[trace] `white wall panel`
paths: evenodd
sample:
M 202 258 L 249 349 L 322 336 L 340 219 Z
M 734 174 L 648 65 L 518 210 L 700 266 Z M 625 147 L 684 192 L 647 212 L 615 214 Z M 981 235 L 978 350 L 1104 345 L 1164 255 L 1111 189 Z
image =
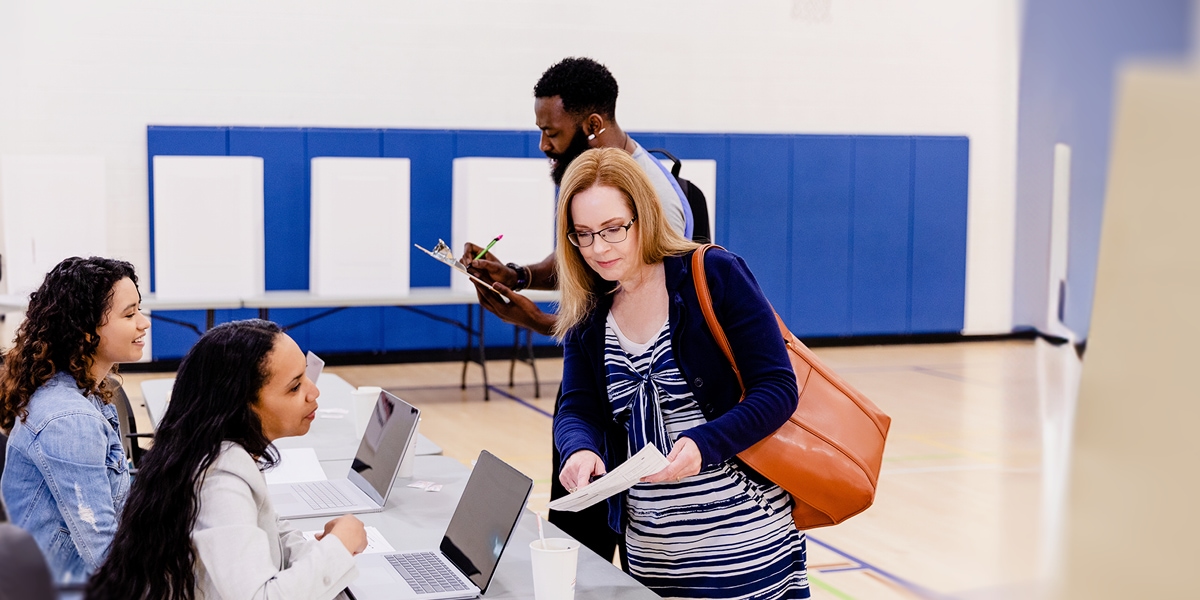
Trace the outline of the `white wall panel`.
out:
M 310 273 L 310 290 L 316 294 L 378 296 L 408 294 L 410 269 L 410 160 L 395 158 L 322 158 L 312 159 Z
M 524 264 L 539 262 L 554 250 L 555 190 L 553 182 L 547 175 L 545 159 L 493 158 L 455 158 L 453 168 L 452 234 L 451 247 L 457 257 L 468 240 L 483 247 L 499 234 L 504 236 L 490 251 L 503 261 Z M 452 289 L 470 291 L 474 289 L 470 279 L 455 274 L 452 278 Z M 427 248 L 433 247 L 417 241 Z M 427 240 L 433 245 L 437 240 Z
M 39 287 L 48 271 L 65 258 L 73 256 L 108 256 L 108 248 L 105 160 L 100 156 L 38 156 L 0 155 L 0 219 L 3 225 L 2 276 L 0 282 L 8 294 L 27 295 Z
M 240 298 L 261 294 L 264 290 L 263 160 L 255 157 L 159 156 L 154 158 L 154 204 L 156 294 L 159 299 Z

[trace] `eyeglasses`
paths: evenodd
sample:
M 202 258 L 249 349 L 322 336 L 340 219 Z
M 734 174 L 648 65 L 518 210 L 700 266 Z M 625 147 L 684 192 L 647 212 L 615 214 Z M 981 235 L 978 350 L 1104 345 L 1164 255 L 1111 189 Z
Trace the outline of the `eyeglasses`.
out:
M 568 239 L 573 245 L 581 248 L 591 246 L 594 242 L 594 238 L 598 235 L 605 241 L 611 244 L 623 242 L 628 238 L 628 231 L 636 220 L 634 216 L 627 224 L 616 226 L 606 228 L 596 232 L 574 232 L 566 234 Z

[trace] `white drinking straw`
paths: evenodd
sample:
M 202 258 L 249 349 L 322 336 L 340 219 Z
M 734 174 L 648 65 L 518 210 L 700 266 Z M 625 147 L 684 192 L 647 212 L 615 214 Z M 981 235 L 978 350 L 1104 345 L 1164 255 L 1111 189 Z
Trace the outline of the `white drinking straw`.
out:
M 544 532 L 542 521 L 540 515 L 536 515 L 538 528 L 539 538 L 541 542 L 541 546 L 544 551 L 548 549 L 545 541 Z

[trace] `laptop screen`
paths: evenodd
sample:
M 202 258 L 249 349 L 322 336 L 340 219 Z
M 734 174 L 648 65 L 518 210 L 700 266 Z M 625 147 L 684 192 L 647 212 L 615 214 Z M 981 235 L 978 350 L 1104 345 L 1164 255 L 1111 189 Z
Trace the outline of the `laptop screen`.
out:
M 400 464 L 415 432 L 419 415 L 418 409 L 386 391 L 381 391 L 367 425 L 351 468 L 349 479 L 382 506 L 392 486 Z
M 439 548 L 482 592 L 486 591 L 502 553 L 523 512 L 532 488 L 532 480 L 486 451 L 481 451 Z

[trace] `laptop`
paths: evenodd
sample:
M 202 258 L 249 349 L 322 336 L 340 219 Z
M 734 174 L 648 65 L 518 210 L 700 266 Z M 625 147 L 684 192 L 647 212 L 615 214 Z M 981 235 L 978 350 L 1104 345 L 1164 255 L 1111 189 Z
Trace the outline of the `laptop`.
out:
M 364 554 L 356 557 L 360 577 L 347 589 L 353 599 L 360 600 L 376 600 L 396 598 L 411 598 L 435 600 L 476 598 L 487 590 L 502 554 L 523 513 L 532 488 L 532 480 L 486 451 L 481 451 L 438 549 L 384 554 Z
M 381 511 L 390 493 L 400 465 L 416 431 L 420 410 L 386 391 L 381 390 L 350 469 L 345 477 L 316 481 L 272 484 L 267 485 L 272 503 L 278 515 L 283 518 L 299 518 Z

